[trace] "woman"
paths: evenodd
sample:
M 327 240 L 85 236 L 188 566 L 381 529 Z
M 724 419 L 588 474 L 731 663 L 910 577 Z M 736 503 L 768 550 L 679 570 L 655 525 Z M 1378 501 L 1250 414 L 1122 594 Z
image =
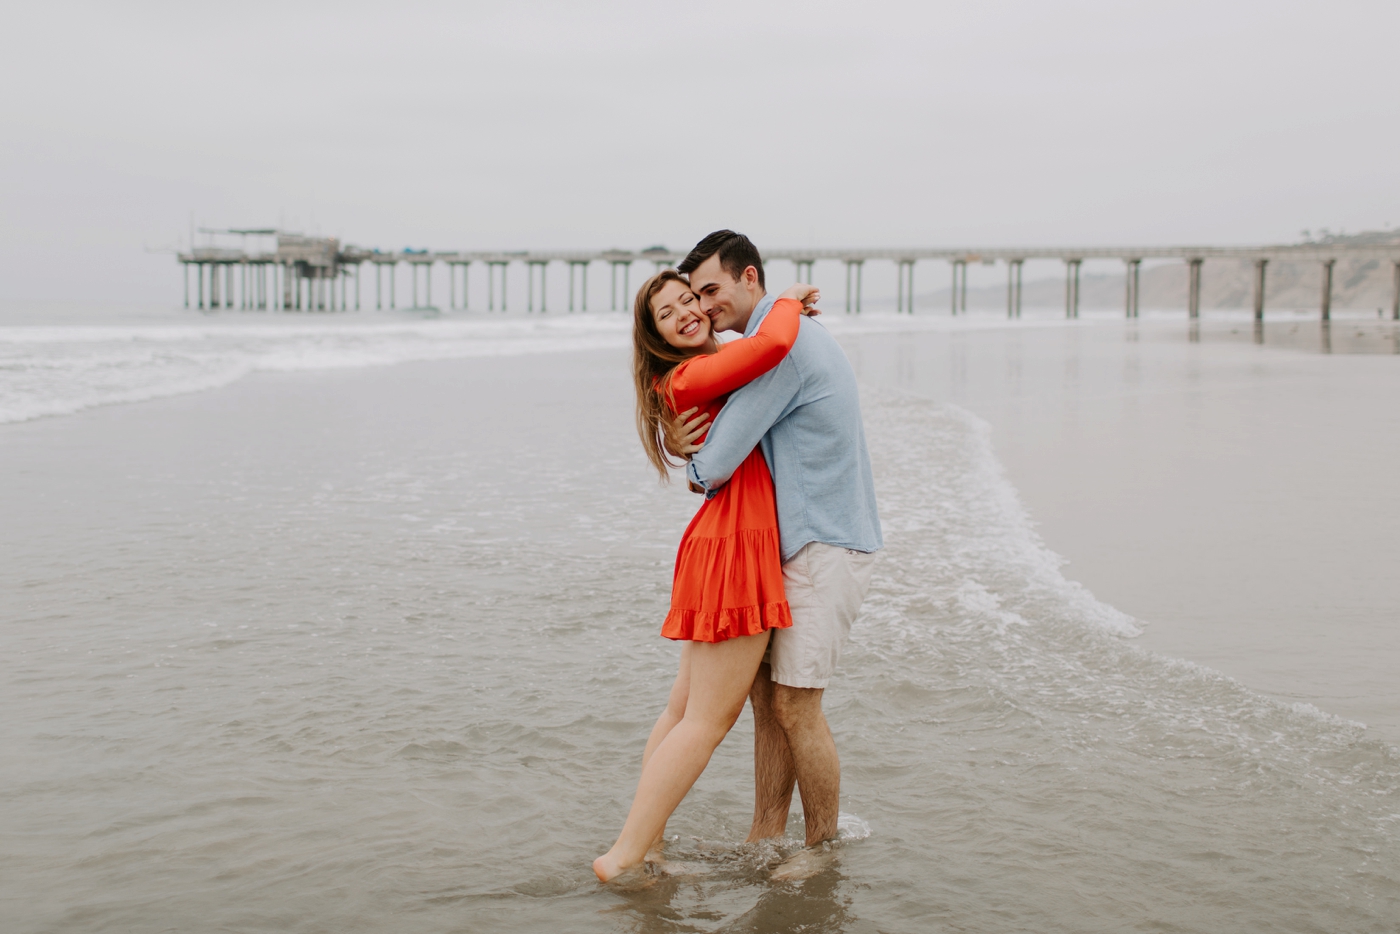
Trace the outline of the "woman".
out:
M 705 501 L 687 528 L 678 550 L 670 609 L 662 628 L 663 637 L 684 641 L 678 674 L 666 706 L 644 750 L 642 775 L 625 825 L 613 848 L 593 862 L 595 872 L 604 883 L 642 862 L 649 848 L 660 841 L 667 820 L 705 768 L 713 752 L 739 716 L 767 646 L 769 630 L 793 624 L 784 592 L 772 475 L 757 447 L 715 496 Z M 677 413 L 698 406 L 713 418 L 723 406 L 728 393 L 777 366 L 796 342 L 801 314 L 811 314 L 819 293 L 812 286 L 798 285 L 782 294 L 753 336 L 719 345 L 693 291 L 680 273 L 667 269 L 645 282 L 634 305 L 634 366 L 638 428 L 647 456 L 664 479 L 670 465 L 661 434 Z

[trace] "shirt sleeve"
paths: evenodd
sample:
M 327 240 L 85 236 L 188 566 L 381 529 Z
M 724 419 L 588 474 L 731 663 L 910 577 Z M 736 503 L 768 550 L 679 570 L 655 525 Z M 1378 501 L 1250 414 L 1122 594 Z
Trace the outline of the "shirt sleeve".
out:
M 777 366 L 790 351 L 799 333 L 802 304 L 795 299 L 778 299 L 753 335 L 723 344 L 716 353 L 694 357 L 677 368 L 670 386 L 675 411 L 679 412 L 695 406 L 705 404 L 748 383 Z
M 716 418 L 703 446 L 691 459 L 686 469 L 687 478 L 711 497 L 725 484 L 773 425 L 784 418 L 796 407 L 802 387 L 802 379 L 795 360 L 790 355 L 773 369 L 734 392 Z

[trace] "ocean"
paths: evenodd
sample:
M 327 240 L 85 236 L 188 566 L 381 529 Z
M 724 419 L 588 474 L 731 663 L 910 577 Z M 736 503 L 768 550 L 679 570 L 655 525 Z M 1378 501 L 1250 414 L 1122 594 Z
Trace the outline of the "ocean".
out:
M 843 760 L 841 835 L 833 868 L 800 884 L 772 884 L 766 870 L 800 845 L 800 815 L 777 844 L 742 845 L 751 809 L 751 722 L 746 712 L 668 828 L 668 854 L 686 870 L 634 891 L 599 887 L 588 866 L 621 828 L 648 732 L 673 676 L 678 648 L 659 637 L 676 543 L 697 502 L 681 485 L 658 485 L 632 431 L 625 316 L 408 317 L 153 314 L 122 319 L 0 326 L 1 619 L 0 912 L 6 931 L 686 931 L 1391 932 L 1400 920 L 1400 757 L 1393 735 L 1327 699 L 1336 673 L 1295 674 L 1291 696 L 1220 647 L 1248 640 L 1256 657 L 1287 658 L 1338 599 L 1319 584 L 1296 622 L 1250 611 L 1269 579 L 1236 580 L 1225 615 L 1195 629 L 1172 608 L 1217 602 L 1224 584 L 1176 553 L 1166 525 L 1216 472 L 1177 464 L 1186 494 L 1127 483 L 1113 451 L 1150 442 L 1230 452 L 1218 409 L 1275 414 L 1294 440 L 1313 421 L 1348 424 L 1347 379 L 1374 395 L 1396 384 L 1393 355 L 1322 357 L 1304 336 L 1259 347 L 1229 319 L 1191 341 L 1184 321 L 829 318 L 858 372 L 887 545 L 826 706 Z M 1380 488 L 1330 507 L 1350 564 L 1395 556 L 1389 529 L 1396 500 Z M 1394 671 L 1381 625 L 1394 594 L 1382 581 L 1329 652 Z M 1122 510 L 1143 497 L 1136 559 L 1158 570 L 1140 582 L 1112 562 L 1127 538 L 1084 504 L 1095 491 Z M 1388 470 L 1361 441 L 1324 459 L 1356 485 Z M 1357 321 L 1349 342 L 1383 349 L 1394 332 Z M 1131 437 L 1104 414 L 1151 414 Z M 1294 387 L 1239 403 L 1252 385 Z M 1314 397 L 1333 387 L 1310 416 L 1290 400 Z

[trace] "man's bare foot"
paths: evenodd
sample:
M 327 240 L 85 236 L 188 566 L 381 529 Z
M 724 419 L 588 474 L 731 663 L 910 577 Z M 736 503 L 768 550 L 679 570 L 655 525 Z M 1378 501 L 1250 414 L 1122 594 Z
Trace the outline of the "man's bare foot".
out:
M 836 861 L 836 851 L 828 845 L 818 847 L 806 848 L 782 861 L 770 875 L 770 879 L 775 882 L 801 881 L 816 875 L 831 866 Z

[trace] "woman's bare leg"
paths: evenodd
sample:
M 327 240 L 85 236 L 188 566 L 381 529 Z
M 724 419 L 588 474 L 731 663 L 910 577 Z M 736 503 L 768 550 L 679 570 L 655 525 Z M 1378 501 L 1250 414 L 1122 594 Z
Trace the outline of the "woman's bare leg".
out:
M 655 750 L 670 732 L 684 717 L 689 689 L 689 662 L 692 643 L 686 641 L 682 646 L 677 675 L 669 695 L 667 705 L 658 719 L 650 735 L 644 751 L 642 765 L 644 771 Z M 660 850 L 664 841 L 665 827 L 664 823 L 648 850 L 647 859 L 651 861 L 661 860 Z
M 593 862 L 596 875 L 605 882 L 642 861 L 649 847 L 663 829 L 666 821 L 702 773 L 714 751 L 740 715 L 768 641 L 768 633 L 715 643 L 691 643 L 689 657 L 689 690 L 682 720 L 670 729 L 648 758 L 623 831 L 611 850 Z

